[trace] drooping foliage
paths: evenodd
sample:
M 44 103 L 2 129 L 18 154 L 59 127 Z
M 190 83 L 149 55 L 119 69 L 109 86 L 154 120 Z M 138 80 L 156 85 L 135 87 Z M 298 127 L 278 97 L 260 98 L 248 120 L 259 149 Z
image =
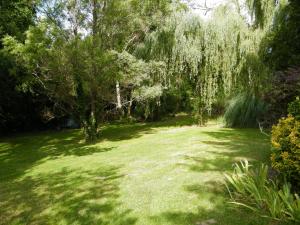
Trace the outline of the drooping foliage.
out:
M 298 14 L 296 1 L 246 0 L 247 15 L 243 15 L 241 1 L 221 5 L 212 11 L 211 18 L 205 20 L 188 10 L 186 6 L 178 1 L 122 0 L 55 0 L 42 2 L 36 9 L 39 13 L 34 25 L 26 32 L 25 41 L 10 37 L 4 37 L 5 53 L 23 66 L 27 76 L 19 86 L 24 90 L 46 98 L 47 102 L 41 111 L 45 117 L 52 118 L 70 116 L 78 120 L 85 129 L 87 136 L 96 139 L 100 131 L 99 124 L 103 121 L 117 118 L 132 117 L 151 120 L 158 119 L 167 114 L 173 114 L 179 111 L 193 111 L 200 124 L 204 124 L 209 116 L 223 112 L 227 105 L 226 117 L 229 126 L 254 126 L 260 118 L 265 105 L 262 100 L 267 101 L 270 110 L 272 106 L 267 94 L 276 80 L 276 75 L 273 71 L 286 66 L 284 62 L 277 62 L 281 47 L 287 46 L 292 49 L 291 45 L 281 42 L 285 31 L 293 42 L 299 36 L 296 30 Z M 297 62 L 297 43 L 296 49 L 286 53 L 289 67 Z M 239 112 L 244 112 L 250 116 L 238 117 Z M 283 25 L 287 25 L 291 31 L 285 29 Z
M 266 106 L 264 102 L 263 102 L 257 97 L 250 93 L 243 93 L 245 94 L 240 94 L 229 101 L 229 102 L 224 115 L 225 123 L 227 127 L 257 127 L 257 126 L 261 120 L 262 121 L 264 114 L 266 110 Z
M 286 4 L 286 0 L 273 1 L 267 0 L 245 0 L 246 6 L 250 13 L 251 18 L 255 27 L 259 27 L 262 28 L 269 26 L 272 22 L 274 14 L 273 14 L 276 8 L 277 3 L 278 4 Z
M 299 66 L 300 58 L 299 54 L 300 50 L 300 29 L 299 31 L 300 23 L 300 5 L 298 0 L 294 0 L 286 1 L 283 0 L 278 2 L 270 27 L 261 43 L 260 49 L 260 53 L 262 61 L 271 68 L 276 71 L 286 70 L 288 67 Z
M 259 58 L 258 51 L 260 43 L 264 33 L 264 30 L 256 30 L 249 26 L 243 17 L 229 5 L 225 5 L 218 8 L 214 13 L 212 19 L 208 21 L 204 21 L 196 15 L 183 12 L 175 13 L 168 18 L 163 25 L 153 32 L 146 36 L 145 41 L 136 48 L 135 55 L 146 60 L 157 59 L 165 62 L 167 71 L 166 89 L 173 93 L 184 88 L 190 95 L 191 103 L 200 120 L 212 113 L 213 107 L 220 102 L 220 100 L 242 91 L 252 92 L 255 97 L 261 93 L 261 89 L 268 76 L 268 70 L 262 63 Z

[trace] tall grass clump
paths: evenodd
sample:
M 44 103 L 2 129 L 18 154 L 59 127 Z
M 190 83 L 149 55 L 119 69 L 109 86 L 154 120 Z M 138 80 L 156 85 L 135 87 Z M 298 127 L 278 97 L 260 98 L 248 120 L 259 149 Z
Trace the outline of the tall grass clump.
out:
M 258 122 L 259 118 L 261 118 L 266 110 L 266 104 L 257 97 L 255 95 L 247 93 L 242 93 L 230 100 L 225 110 L 224 118 L 226 127 L 258 127 Z
M 273 181 L 268 178 L 268 172 L 269 170 L 267 165 L 262 164 L 256 170 L 246 161 L 244 161 L 239 164 L 235 164 L 233 174 L 229 174 L 225 175 L 226 179 L 226 185 L 230 195 L 231 199 L 230 203 L 247 208 L 258 213 L 259 214 L 264 217 L 268 217 L 277 220 L 290 220 L 296 222 L 300 222 L 300 199 L 298 195 L 291 192 L 291 188 L 289 184 L 285 182 L 281 187 Z

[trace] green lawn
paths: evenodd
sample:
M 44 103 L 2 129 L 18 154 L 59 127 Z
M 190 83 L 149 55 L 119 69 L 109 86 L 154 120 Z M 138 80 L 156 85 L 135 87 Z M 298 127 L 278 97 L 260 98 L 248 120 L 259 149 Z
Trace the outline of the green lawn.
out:
M 267 161 L 269 152 L 269 140 L 257 130 L 249 129 L 227 129 L 211 124 L 206 127 L 190 126 L 190 120 L 173 119 L 167 122 L 146 124 L 118 125 L 111 125 L 103 128 L 102 139 L 95 145 L 85 145 L 80 130 L 73 130 L 58 132 L 47 132 L 0 139 L 0 224 L 51 224 L 56 225 L 65 224 L 158 225 L 206 225 L 208 220 L 213 220 L 214 224 L 231 225 L 256 225 L 271 224 L 269 220 L 258 217 L 247 211 L 232 208 L 226 203 L 227 195 L 223 183 L 223 173 L 231 171 L 233 162 L 246 158 L 256 161 Z

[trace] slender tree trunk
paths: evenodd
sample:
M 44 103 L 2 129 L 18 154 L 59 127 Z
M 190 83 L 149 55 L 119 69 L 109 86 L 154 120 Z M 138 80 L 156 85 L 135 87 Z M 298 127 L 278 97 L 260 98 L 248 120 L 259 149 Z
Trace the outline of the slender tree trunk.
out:
M 90 112 L 87 116 L 87 120 L 85 130 L 86 136 L 86 140 L 92 142 L 96 140 L 98 136 L 98 127 L 96 111 L 96 89 L 95 85 L 97 85 L 96 81 L 97 71 L 95 59 L 95 52 L 94 52 L 97 47 L 97 33 L 98 35 L 97 28 L 98 18 L 97 13 L 98 5 L 97 7 L 98 0 L 93 0 L 92 3 L 93 7 L 92 16 L 92 36 L 93 48 L 91 52 L 92 64 L 91 78 L 90 89 Z
M 121 97 L 120 86 L 119 81 L 116 81 L 116 93 L 117 97 L 116 95 L 117 101 L 117 109 L 118 111 L 121 115 L 122 117 L 124 114 L 124 112 L 122 108 Z
M 127 117 L 130 118 L 131 118 L 131 110 L 133 101 L 132 94 L 130 91 L 130 98 L 127 112 Z
M 122 107 L 121 101 L 120 86 L 119 81 L 116 81 L 116 91 L 117 97 L 116 95 L 117 99 L 117 109 L 121 109 Z
M 91 107 L 91 109 L 90 114 L 88 120 L 87 127 L 85 128 L 86 130 L 86 137 L 87 141 L 93 142 L 94 141 L 98 138 L 98 125 L 96 115 L 96 105 L 94 100 L 92 96 Z

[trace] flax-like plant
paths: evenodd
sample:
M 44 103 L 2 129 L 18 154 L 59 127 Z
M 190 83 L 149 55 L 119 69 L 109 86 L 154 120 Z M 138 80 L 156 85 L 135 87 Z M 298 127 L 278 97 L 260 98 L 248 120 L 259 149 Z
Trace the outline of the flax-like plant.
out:
M 251 166 L 247 160 L 246 160 L 234 165 L 234 173 L 225 175 L 226 181 L 226 186 L 229 192 L 231 199 L 230 203 L 239 206 L 245 207 L 260 214 L 262 216 L 271 218 L 277 220 L 290 220 L 300 222 L 300 200 L 298 195 L 292 193 L 290 185 L 288 183 L 284 183 L 282 188 L 273 181 L 268 178 L 268 165 L 261 164 L 256 170 Z

